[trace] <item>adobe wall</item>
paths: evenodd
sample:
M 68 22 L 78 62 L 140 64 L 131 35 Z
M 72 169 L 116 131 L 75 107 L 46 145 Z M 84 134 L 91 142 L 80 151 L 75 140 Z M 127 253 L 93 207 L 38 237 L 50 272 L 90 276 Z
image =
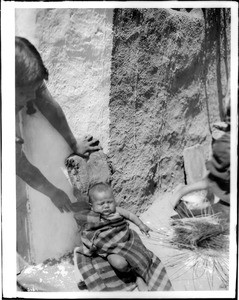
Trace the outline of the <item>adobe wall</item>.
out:
M 167 9 L 116 9 L 114 14 L 113 27 L 114 33 L 112 59 L 110 104 L 110 156 L 115 169 L 113 184 L 115 193 L 122 206 L 139 213 L 144 211 L 152 202 L 156 193 L 170 191 L 177 183 L 185 183 L 183 155 L 184 148 L 198 144 L 203 146 L 205 156 L 207 160 L 211 146 L 211 130 L 213 122 L 220 121 L 219 100 L 226 94 L 227 82 L 225 67 L 225 58 L 229 66 L 230 48 L 226 53 L 223 42 L 223 35 L 217 46 L 219 28 L 215 26 L 215 17 L 219 17 L 216 10 L 211 10 L 204 15 L 202 9 L 194 9 L 189 12 L 184 9 L 179 10 Z M 230 47 L 230 32 L 225 32 L 227 37 L 226 48 Z M 220 68 L 217 67 L 220 53 Z M 221 24 L 223 19 L 221 15 Z

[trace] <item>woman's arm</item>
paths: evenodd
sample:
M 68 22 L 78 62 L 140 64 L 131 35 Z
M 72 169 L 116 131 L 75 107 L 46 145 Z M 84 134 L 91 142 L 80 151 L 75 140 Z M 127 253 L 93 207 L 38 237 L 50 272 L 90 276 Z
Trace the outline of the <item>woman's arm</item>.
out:
M 89 155 L 89 151 L 93 151 L 100 150 L 101 148 L 98 140 L 92 138 L 92 136 L 88 136 L 82 140 L 76 140 L 69 126 L 64 113 L 62 109 L 58 103 L 54 100 L 49 91 L 45 83 L 37 90 L 36 97 L 34 103 L 42 114 L 43 114 L 53 127 L 61 134 L 74 153 L 84 157 Z
M 67 194 L 63 191 L 59 189 L 49 182 L 40 171 L 40 170 L 30 163 L 21 148 L 22 145 L 16 144 L 16 174 L 30 186 L 40 192 L 49 197 L 56 207 L 62 212 L 66 211 L 67 212 L 71 211 L 71 202 Z
M 187 194 L 195 191 L 207 189 L 209 188 L 209 184 L 207 176 L 201 180 L 197 182 L 187 185 L 183 186 L 178 189 L 173 193 L 171 202 L 172 202 L 174 207 L 176 206 L 179 201 L 183 196 Z

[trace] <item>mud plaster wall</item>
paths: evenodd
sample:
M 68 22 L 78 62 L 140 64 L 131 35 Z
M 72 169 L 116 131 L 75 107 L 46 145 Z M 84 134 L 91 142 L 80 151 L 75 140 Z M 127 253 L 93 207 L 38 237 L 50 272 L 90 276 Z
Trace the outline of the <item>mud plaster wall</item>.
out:
M 76 136 L 81 136 L 87 133 L 94 135 L 94 137 L 99 138 L 105 152 L 108 152 L 109 126 L 109 109 L 110 75 L 112 43 L 112 10 L 108 9 L 48 9 L 46 10 L 38 10 L 36 18 L 36 30 L 39 41 L 39 50 L 47 67 L 50 72 L 49 85 L 49 89 L 60 104 L 65 113 L 70 126 Z
M 220 121 L 218 101 L 218 79 L 216 71 L 216 62 L 218 57 L 214 47 L 205 50 L 205 21 L 202 9 L 192 9 L 189 14 L 185 9 L 180 11 L 169 9 L 118 9 L 114 11 L 113 28 L 114 33 L 112 59 L 110 107 L 110 155 L 115 171 L 113 178 L 113 185 L 116 196 L 121 205 L 139 213 L 144 211 L 152 202 L 158 191 L 169 191 L 177 184 L 185 180 L 183 165 L 183 149 L 198 143 L 202 145 L 207 160 L 210 151 L 211 143 L 211 136 L 209 128 L 214 121 Z M 223 94 L 225 94 L 227 81 L 224 66 L 222 60 L 220 82 Z M 204 55 L 205 51 L 209 54 L 206 61 Z
M 87 133 L 92 134 L 100 140 L 105 152 L 108 150 L 109 128 L 109 111 L 108 107 L 110 86 L 110 73 L 112 38 L 112 10 L 58 9 L 17 9 L 16 14 L 16 34 L 27 38 L 37 47 L 50 74 L 49 81 L 47 85 L 53 97 L 61 106 L 65 113 L 70 126 L 75 136 L 81 137 Z M 39 262 L 50 257 L 58 257 L 71 250 L 77 242 L 76 234 L 77 230 L 72 213 L 61 214 L 46 196 L 27 186 L 26 190 L 28 199 L 27 204 L 27 216 L 28 224 L 31 262 Z M 23 110 L 21 124 L 23 137 L 25 142 L 24 149 L 30 162 L 37 166 L 50 182 L 65 191 L 73 202 L 75 201 L 71 187 L 62 170 L 64 166 L 64 160 L 72 151 L 63 139 L 39 112 L 29 117 Z M 20 227 L 18 233 L 18 243 L 25 243 L 26 235 Z M 24 254 L 24 249 L 19 245 L 20 254 L 28 260 L 28 255 Z M 23 210 L 18 210 L 19 220 L 26 220 L 21 214 Z M 19 192 L 17 201 L 26 195 Z

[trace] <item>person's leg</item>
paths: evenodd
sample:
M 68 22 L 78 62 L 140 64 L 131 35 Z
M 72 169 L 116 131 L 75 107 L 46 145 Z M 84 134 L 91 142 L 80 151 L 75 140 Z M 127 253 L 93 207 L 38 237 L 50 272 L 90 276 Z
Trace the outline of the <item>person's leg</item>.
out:
M 127 272 L 129 269 L 129 265 L 127 261 L 121 256 L 116 254 L 111 254 L 107 256 L 107 259 L 111 266 L 118 270 L 118 271 L 123 272 Z

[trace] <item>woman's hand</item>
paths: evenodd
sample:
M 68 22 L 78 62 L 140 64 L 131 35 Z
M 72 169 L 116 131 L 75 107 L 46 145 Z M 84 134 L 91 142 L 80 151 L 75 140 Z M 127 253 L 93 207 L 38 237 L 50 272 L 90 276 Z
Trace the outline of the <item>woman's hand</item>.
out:
M 86 158 L 89 156 L 90 152 L 101 150 L 102 150 L 102 148 L 99 142 L 99 140 L 92 138 L 94 137 L 90 135 L 86 135 L 83 139 L 77 139 L 77 143 L 73 149 L 74 153 L 82 157 Z
M 59 189 L 56 189 L 55 191 L 50 197 L 51 200 L 54 204 L 62 213 L 64 212 L 68 212 L 72 211 L 71 202 L 67 194 L 63 191 Z

